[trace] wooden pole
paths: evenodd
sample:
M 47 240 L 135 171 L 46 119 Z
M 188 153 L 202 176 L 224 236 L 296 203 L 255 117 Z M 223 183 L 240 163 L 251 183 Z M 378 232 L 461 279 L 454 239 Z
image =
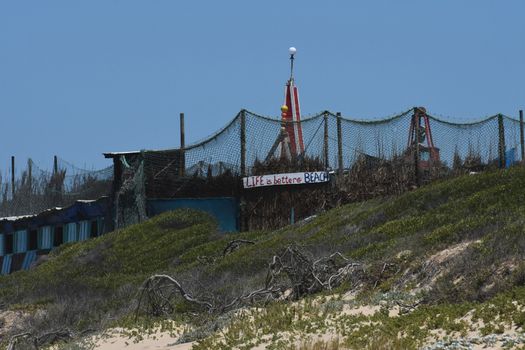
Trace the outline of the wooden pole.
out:
M 14 199 L 15 195 L 15 156 L 11 156 L 11 189 L 12 199 Z
M 59 198 L 59 193 L 58 172 L 58 160 L 56 155 L 54 155 L 53 162 L 53 168 L 52 187 L 53 187 L 52 204 L 54 206 L 58 206 Z
M 414 112 L 413 120 L 415 136 L 414 155 L 414 171 L 416 186 L 419 187 L 420 185 L 420 170 L 419 166 L 420 162 L 420 110 L 415 107 Z
M 243 177 L 247 175 L 246 172 L 246 116 L 244 108 L 240 113 L 240 171 L 240 176 Z M 239 218 L 240 223 L 239 228 L 241 232 L 246 231 L 249 226 L 249 219 L 247 213 L 247 209 L 248 203 L 244 195 L 244 190 L 241 186 L 239 202 Z
M 184 117 L 184 113 L 180 113 L 180 153 L 179 172 L 179 176 L 181 177 L 185 176 L 185 132 Z
M 324 114 L 324 156 L 325 168 L 326 170 L 329 166 L 329 158 L 328 151 L 329 153 L 328 144 L 328 114 L 326 111 Z
M 339 175 L 343 174 L 343 170 L 344 166 L 343 161 L 342 137 L 342 128 L 341 124 L 342 122 L 341 117 L 341 113 L 339 112 L 336 114 L 337 118 L 337 131 L 338 151 L 338 165 Z
M 29 212 L 31 212 L 32 200 L 31 195 L 32 197 L 32 160 L 30 159 L 28 159 L 28 204 Z
M 499 114 L 498 116 L 498 120 L 499 142 L 499 167 L 504 169 L 506 164 L 505 153 L 506 148 L 505 141 L 504 124 L 503 119 L 503 115 Z
M 240 172 L 242 177 L 246 176 L 246 119 L 245 110 L 241 110 L 240 117 L 240 147 L 241 153 L 240 158 L 241 156 L 240 163 Z
M 31 193 L 32 185 L 32 160 L 30 159 L 28 159 L 28 184 L 29 190 Z
M 524 140 L 525 138 L 523 134 L 523 110 L 520 109 L 520 135 L 521 153 L 521 161 L 524 165 L 525 163 L 525 144 Z
M 53 169 L 53 173 L 56 175 L 58 172 L 58 162 L 56 154 L 54 157 Z

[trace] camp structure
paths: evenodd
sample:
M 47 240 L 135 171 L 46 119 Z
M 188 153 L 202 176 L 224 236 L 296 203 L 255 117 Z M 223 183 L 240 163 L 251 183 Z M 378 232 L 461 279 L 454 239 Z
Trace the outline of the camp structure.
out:
M 87 240 L 107 232 L 108 206 L 108 197 L 103 197 L 97 200 L 80 200 L 68 207 L 47 209 L 39 214 L 0 218 L 0 260 L 1 274 L 8 274 L 15 271 L 29 269 L 37 260 L 39 256 L 48 254 L 53 249 L 65 243 Z
M 206 211 L 217 219 L 220 230 L 226 232 L 237 231 L 239 226 L 238 193 L 240 186 L 240 178 L 232 171 L 233 167 L 224 162 L 210 163 L 202 160 L 186 165 L 184 149 L 169 149 L 165 150 L 147 150 L 127 152 L 113 152 L 103 153 L 106 158 L 112 159 L 114 166 L 113 186 L 111 195 L 112 215 L 112 228 L 119 228 L 143 221 L 147 218 L 163 212 L 180 208 L 191 208 Z

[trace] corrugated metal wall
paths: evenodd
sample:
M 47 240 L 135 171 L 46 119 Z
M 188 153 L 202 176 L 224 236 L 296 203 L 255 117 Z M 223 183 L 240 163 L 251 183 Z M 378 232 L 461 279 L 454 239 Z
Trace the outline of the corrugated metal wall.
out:
M 63 238 L 64 243 L 75 242 L 78 240 L 77 237 L 77 223 L 69 223 L 64 225 Z
M 25 255 L 22 266 L 22 270 L 28 270 L 33 262 L 36 261 L 37 255 L 35 250 L 32 251 L 28 251 Z
M 103 232 L 105 232 L 105 222 L 103 217 L 101 217 L 96 220 L 97 222 L 97 234 L 98 236 L 102 235 Z
M 78 239 L 79 241 L 83 241 L 89 239 L 90 235 L 90 221 L 80 221 L 79 224 L 79 230 Z
M 28 243 L 28 235 L 27 230 L 19 230 L 14 233 L 13 240 L 13 245 L 14 245 L 13 249 L 13 253 L 22 253 L 26 251 L 27 251 Z
M 1 233 L 0 234 L 0 256 L 3 256 L 5 253 L 5 235 Z
M 51 226 L 45 226 L 38 229 L 38 249 L 51 249 L 53 246 L 53 231 Z
M 4 275 L 6 275 L 10 273 L 11 269 L 12 255 L 5 255 L 3 258 L 1 274 Z

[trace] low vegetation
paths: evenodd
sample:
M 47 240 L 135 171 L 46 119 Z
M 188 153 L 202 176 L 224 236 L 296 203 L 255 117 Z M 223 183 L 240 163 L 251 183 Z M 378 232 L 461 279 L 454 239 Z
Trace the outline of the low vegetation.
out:
M 271 258 L 293 245 L 312 260 L 338 252 L 362 267 L 335 288 L 296 298 L 246 303 L 240 309 L 222 312 L 211 312 L 176 295 L 170 296 L 173 307 L 168 318 L 186 326 L 178 342 L 195 341 L 193 349 L 246 349 L 263 344 L 275 349 L 320 349 L 367 348 L 404 349 L 419 348 L 437 341 L 445 342 L 460 338 L 484 343 L 486 337 L 505 333 L 509 330 L 520 333 L 525 319 L 525 168 L 516 167 L 440 181 L 400 196 L 383 198 L 342 206 L 282 229 L 270 232 L 260 231 L 237 234 L 219 234 L 216 223 L 206 214 L 189 210 L 178 210 L 86 242 L 68 245 L 55 251 L 35 269 L 0 278 L 0 299 L 3 310 L 18 311 L 23 316 L 14 324 L 2 330 L 4 344 L 12 334 L 28 331 L 34 334 L 42 334 L 58 328 L 66 328 L 77 334 L 118 326 L 146 330 L 167 317 L 158 318 L 143 311 L 136 313 L 141 284 L 154 273 L 173 276 L 195 299 L 226 303 L 264 286 Z M 233 238 L 255 243 L 240 245 L 224 255 L 225 249 Z M 365 305 L 369 308 L 365 313 L 359 310 Z M 505 339 L 519 344 L 519 339 Z

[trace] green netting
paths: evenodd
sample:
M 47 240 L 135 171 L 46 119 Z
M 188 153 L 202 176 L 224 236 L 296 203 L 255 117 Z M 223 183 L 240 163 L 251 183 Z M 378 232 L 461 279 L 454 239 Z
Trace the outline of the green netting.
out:
M 238 182 L 235 178 L 241 175 L 261 174 L 266 171 L 291 170 L 327 170 L 340 168 L 339 157 L 342 157 L 342 169 L 344 173 L 360 172 L 359 176 L 352 175 L 352 186 L 367 178 L 365 170 L 374 173 L 382 172 L 386 174 L 379 181 L 389 181 L 388 172 L 402 176 L 405 186 L 412 186 L 410 168 L 415 166 L 409 135 L 411 122 L 416 109 L 412 108 L 399 114 L 386 118 L 370 120 L 340 117 L 327 111 L 303 118 L 301 122 L 305 152 L 298 156 L 292 168 L 260 167 L 272 161 L 280 161 L 281 147 L 275 147 L 284 124 L 279 117 L 266 117 L 243 109 L 226 126 L 213 135 L 201 141 L 191 144 L 182 150 L 145 151 L 122 157 L 125 178 L 119 179 L 122 191 L 120 201 L 129 200 L 129 207 L 135 207 L 137 221 L 145 216 L 143 204 L 136 206 L 132 197 L 139 193 L 141 198 L 154 198 L 199 195 L 235 195 L 235 191 L 223 190 L 235 187 Z M 508 116 L 498 115 L 467 123 L 456 123 L 439 118 L 427 113 L 434 145 L 439 151 L 439 162 L 432 164 L 438 175 L 448 174 L 454 171 L 474 170 L 499 164 L 500 150 L 505 150 L 506 165 L 521 161 L 520 122 Z M 31 178 L 26 170 L 15 183 L 14 199 L 10 182 L 0 178 L 1 201 L 0 216 L 34 213 L 52 206 L 64 206 L 77 199 L 94 199 L 101 195 L 110 194 L 113 167 L 100 170 L 80 169 L 59 158 L 57 172 L 46 171 L 31 162 Z M 245 133 L 245 173 L 241 174 L 242 145 L 241 139 L 243 120 Z M 504 130 L 504 145 L 500 142 L 500 119 Z M 127 182 L 141 182 L 128 187 L 121 185 Z M 202 184 L 213 182 L 217 190 Z M 188 182 L 189 178 L 201 181 Z M 338 131 L 338 120 L 340 125 L 340 138 Z M 341 153 L 337 150 L 340 142 Z
M 186 174 L 208 176 L 208 170 L 214 175 L 222 173 L 227 169 L 235 174 L 240 174 L 241 146 L 241 114 L 245 115 L 246 145 L 246 174 L 250 174 L 254 165 L 267 159 L 282 127 L 282 121 L 278 118 L 267 117 L 248 111 L 242 111 L 227 126 L 211 137 L 187 147 L 185 152 L 186 166 Z M 377 159 L 391 159 L 405 157 L 408 161 L 409 131 L 414 109 L 386 118 L 373 120 L 363 120 L 341 117 L 341 136 L 343 167 L 349 170 L 359 157 L 367 157 Z M 482 120 L 470 123 L 455 123 L 438 118 L 428 114 L 434 146 L 439 149 L 441 165 L 450 168 L 454 167 L 454 160 L 468 161 L 474 158 L 486 165 L 498 160 L 499 154 L 499 139 L 498 116 L 488 117 Z M 318 158 L 331 169 L 339 168 L 337 116 L 330 112 L 323 112 L 312 116 L 304 118 L 301 122 L 305 151 L 301 157 Z M 502 115 L 505 133 L 505 149 L 507 158 L 511 157 L 516 162 L 521 161 L 520 134 L 519 121 Z M 324 160 L 325 152 L 325 122 L 327 130 L 326 142 L 328 159 Z M 278 159 L 280 147 L 270 155 Z
M 77 167 L 61 158 L 57 158 L 56 171 L 48 171 L 37 165 L 30 158 L 13 185 L 9 176 L 0 177 L 0 217 L 21 215 L 34 214 L 53 207 L 65 207 L 71 205 L 77 200 L 93 200 L 110 194 L 113 177 L 113 166 L 98 170 L 88 170 Z

